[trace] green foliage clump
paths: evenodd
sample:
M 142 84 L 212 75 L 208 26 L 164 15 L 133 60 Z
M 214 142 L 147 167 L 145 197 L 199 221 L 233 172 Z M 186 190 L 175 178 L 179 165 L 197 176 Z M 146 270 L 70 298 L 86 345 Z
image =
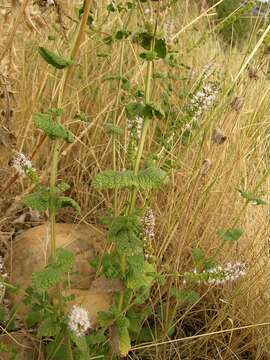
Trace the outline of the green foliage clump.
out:
M 37 272 L 33 273 L 32 282 L 32 286 L 34 290 L 39 292 L 43 292 L 48 290 L 54 286 L 59 283 L 63 275 L 69 271 L 71 267 L 74 260 L 74 255 L 70 252 L 64 249 L 60 248 L 56 250 L 56 256 L 50 260 L 47 266 L 43 269 Z

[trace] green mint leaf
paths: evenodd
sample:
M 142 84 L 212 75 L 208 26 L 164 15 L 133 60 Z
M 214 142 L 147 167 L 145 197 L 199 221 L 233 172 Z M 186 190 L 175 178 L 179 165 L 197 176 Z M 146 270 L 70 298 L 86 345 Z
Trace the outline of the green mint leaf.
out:
M 260 198 L 255 194 L 251 192 L 247 192 L 240 189 L 237 189 L 238 191 L 241 195 L 244 198 L 249 202 L 250 202 L 256 205 L 266 205 L 267 203 L 267 202 Z
M 66 273 L 71 269 L 74 259 L 74 254 L 68 251 L 69 250 L 59 248 L 57 249 L 55 259 L 50 259 L 49 264 L 43 269 L 39 271 L 33 273 L 32 278 L 32 286 L 34 290 L 38 292 L 42 292 L 47 291 L 61 281 L 62 277 Z
M 127 275 L 126 284 L 127 287 L 134 290 L 144 287 L 150 288 L 155 279 L 156 271 L 154 265 L 142 260 L 143 255 L 134 255 L 136 256 L 129 257 L 128 262 L 129 266 L 129 270 Z M 140 264 L 140 267 L 138 267 L 138 264 Z
M 61 197 L 56 198 L 56 211 L 57 211 L 62 208 L 68 207 L 72 207 L 77 213 L 80 213 L 81 210 L 79 205 L 76 201 L 69 197 L 63 196 L 59 196 Z
M 222 240 L 230 242 L 234 242 L 238 240 L 242 236 L 243 232 L 241 229 L 237 228 L 231 228 L 227 230 L 219 230 L 218 233 Z
M 39 325 L 37 336 L 41 338 L 42 337 L 49 337 L 56 336 L 60 333 L 61 329 L 61 325 L 60 324 L 57 320 L 50 318 L 46 319 Z
M 98 174 L 94 180 L 94 184 L 96 188 L 101 190 L 104 189 L 127 188 L 135 187 L 141 190 L 149 190 L 153 189 L 158 188 L 163 185 L 166 181 L 167 174 L 164 170 L 152 167 L 139 171 L 138 175 L 134 175 L 132 171 L 128 170 L 122 171 L 114 171 L 110 170 L 104 171 Z
M 35 192 L 26 196 L 22 199 L 22 203 L 28 207 L 34 210 L 41 211 L 39 212 L 45 211 L 49 209 L 50 203 L 50 194 L 48 190 L 46 189 L 40 189 Z
M 74 137 L 72 133 L 59 123 L 55 121 L 52 120 L 52 115 L 47 113 L 36 113 L 34 117 L 35 126 L 43 131 L 47 134 L 49 138 L 53 140 L 57 138 L 60 138 L 64 140 L 68 143 L 72 143 L 74 141 Z
M 117 328 L 118 332 L 119 346 L 119 351 L 122 357 L 123 356 L 127 356 L 131 348 L 131 342 L 129 334 L 128 327 L 127 326 L 119 325 Z
M 143 116 L 148 118 L 151 119 L 155 117 L 159 119 L 161 119 L 165 117 L 165 114 L 162 108 L 159 103 L 151 102 L 152 103 L 147 103 L 144 108 L 143 112 Z
M 43 47 L 40 47 L 39 46 L 38 51 L 40 55 L 47 63 L 51 65 L 57 69 L 63 69 L 71 65 L 72 64 L 72 60 L 70 59 L 65 59 L 51 51 Z

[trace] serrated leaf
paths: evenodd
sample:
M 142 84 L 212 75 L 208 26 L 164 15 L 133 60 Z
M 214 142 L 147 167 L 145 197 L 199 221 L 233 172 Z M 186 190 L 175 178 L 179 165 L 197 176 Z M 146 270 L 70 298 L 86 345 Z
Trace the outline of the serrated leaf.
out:
M 50 194 L 48 190 L 42 189 L 40 190 L 38 190 L 35 192 L 26 196 L 22 199 L 22 203 L 28 207 L 34 210 L 40 211 L 40 212 L 44 211 L 48 209 L 50 205 Z
M 138 175 L 138 188 L 140 188 L 144 190 L 149 190 L 153 189 L 158 188 L 163 185 L 166 181 L 167 173 L 163 170 L 158 168 L 150 167 L 149 168 L 141 170 Z
M 36 113 L 34 117 L 35 126 L 45 132 L 48 136 L 50 138 L 53 140 L 57 138 L 60 138 L 64 140 L 69 143 L 72 143 L 74 140 L 73 134 L 58 122 L 52 120 L 52 115 L 47 113 Z
M 157 54 L 157 57 L 161 59 L 164 59 L 166 57 L 167 53 L 167 48 L 165 39 L 161 38 L 157 39 L 155 39 L 155 45 L 154 49 Z
M 127 356 L 131 348 L 131 342 L 129 334 L 128 327 L 126 326 L 118 326 L 118 330 L 119 346 L 119 351 L 122 357 L 123 356 Z
M 119 278 L 121 277 L 121 273 L 120 260 L 117 253 L 115 252 L 116 253 L 105 254 L 102 259 L 102 264 L 103 272 L 106 277 L 110 279 L 115 278 Z
M 38 311 L 31 311 L 28 315 L 26 319 L 26 323 L 29 328 L 33 327 L 35 325 L 40 321 L 41 313 Z
M 110 240 L 115 243 L 117 251 L 121 254 L 132 255 L 142 251 L 142 244 L 139 235 L 139 222 L 138 217 L 134 216 L 118 216 L 110 226 L 109 235 Z
M 59 270 L 49 266 L 41 271 L 35 272 L 32 275 L 32 287 L 38 292 L 43 292 L 48 290 L 56 285 L 60 281 L 62 274 Z
M 142 246 L 141 240 L 140 239 L 134 232 L 126 230 L 122 230 L 124 231 L 119 232 L 118 236 L 114 238 L 114 242 L 116 245 L 117 251 L 121 254 L 130 255 L 137 254 L 141 252 Z
M 241 229 L 237 228 L 231 228 L 227 230 L 219 230 L 218 233 L 222 240 L 231 242 L 235 242 L 235 241 L 239 240 L 239 239 L 243 233 L 243 231 Z
M 216 260 L 215 260 L 211 258 L 208 258 L 204 260 L 203 266 L 204 270 L 208 271 L 208 270 L 217 266 L 218 265 Z
M 81 210 L 79 205 L 76 201 L 69 197 L 63 196 L 59 196 L 61 197 L 56 198 L 56 211 L 57 211 L 62 208 L 68 207 L 72 207 L 77 213 L 80 213 Z
M 147 50 L 151 50 L 151 43 L 154 42 L 154 49 L 153 49 L 156 54 L 156 58 L 164 59 L 166 57 L 167 53 L 167 47 L 165 39 L 158 37 L 154 37 L 152 33 L 147 30 L 143 29 L 135 33 L 133 37 L 133 42 L 140 44 L 143 48 Z
M 244 198 L 249 202 L 251 202 L 255 204 L 256 205 L 266 205 L 267 203 L 267 202 L 260 198 L 255 194 L 251 192 L 247 192 L 240 189 L 237 189 L 238 191 L 241 195 Z
M 128 119 L 135 119 L 138 115 L 139 117 L 143 116 L 143 112 L 144 108 L 145 107 L 143 103 L 135 102 L 133 102 L 126 105 L 126 112 Z
M 117 316 L 114 312 L 110 311 L 102 311 L 98 312 L 98 321 L 101 327 L 105 327 L 105 328 L 110 326 L 116 321 L 117 317 Z
M 43 321 L 39 327 L 38 330 L 37 336 L 40 337 L 49 337 L 56 336 L 61 330 L 61 325 L 55 320 L 51 318 L 48 318 Z
M 118 171 L 108 170 L 106 171 L 100 172 L 96 177 L 94 181 L 94 186 L 98 189 L 111 189 L 125 187 L 129 187 L 133 186 L 134 182 L 133 177 L 134 177 L 133 172 L 128 170 L 122 172 Z
M 57 188 L 58 188 L 60 192 L 64 192 L 70 189 L 70 185 L 64 182 L 60 182 L 62 183 L 57 184 Z
M 69 66 L 73 63 L 71 59 L 65 59 L 57 54 L 43 47 L 39 47 L 38 50 L 38 51 L 40 55 L 47 63 L 51 65 L 57 69 L 63 69 Z
M 138 273 L 143 269 L 145 261 L 144 255 L 143 253 L 133 256 L 129 257 L 127 261 L 128 263 L 128 267 L 130 270 L 131 271 L 135 273 L 135 274 Z
M 143 112 L 143 116 L 148 118 L 151 119 L 155 117 L 159 119 L 161 119 L 165 117 L 165 114 L 162 108 L 159 103 L 150 102 L 152 103 L 147 103 L 144 108 Z
M 105 335 L 104 334 L 104 330 L 98 330 L 96 331 L 91 333 L 87 338 L 87 340 L 88 344 L 93 345 L 101 344 L 107 340 Z
M 154 280 L 156 272 L 155 269 L 154 265 L 147 262 L 146 261 L 142 262 L 140 268 L 138 268 L 136 264 L 134 268 L 134 261 L 138 260 L 141 255 L 137 255 L 137 256 L 130 257 L 128 260 L 129 266 L 129 270 L 127 276 L 126 286 L 131 289 L 135 290 L 144 287 L 150 288 Z
M 142 321 L 144 317 L 144 313 L 140 311 L 135 311 L 134 307 L 133 309 L 132 307 L 127 313 L 126 315 L 129 321 L 129 324 L 128 328 L 131 333 L 138 334 L 140 330 L 142 323 Z
M 114 171 L 110 170 L 104 171 L 98 174 L 94 180 L 94 184 L 97 189 L 104 189 L 127 188 L 134 187 L 143 190 L 149 190 L 157 188 L 161 186 L 165 183 L 167 174 L 164 170 L 152 167 L 140 171 L 136 176 L 132 171 L 128 170 L 122 171 Z
M 64 273 L 70 271 L 72 264 L 74 260 L 74 254 L 67 250 L 60 248 L 56 250 L 56 254 L 55 258 L 50 260 L 49 264 L 43 269 L 39 271 L 33 273 L 32 278 L 32 288 L 38 292 L 43 292 L 48 290 L 53 287 L 60 282 L 62 277 Z
M 161 119 L 165 117 L 165 114 L 160 104 L 155 102 L 150 102 L 146 104 L 137 102 L 133 102 L 126 105 L 126 112 L 127 116 L 129 119 L 133 119 L 139 116 L 140 117 L 151 119 L 155 118 Z
M 73 253 L 72 252 L 62 248 L 58 248 L 56 251 L 56 255 L 54 260 L 52 264 L 53 266 L 59 268 L 63 273 L 69 271 L 73 263 L 74 259 L 75 258 Z
M 136 299 L 135 297 L 134 303 L 137 305 L 141 305 L 145 303 L 150 296 L 150 288 L 147 286 L 142 286 L 136 290 Z
M 151 42 L 153 38 L 152 34 L 146 30 L 144 29 L 141 30 L 137 32 L 133 35 L 133 42 L 136 43 L 137 43 L 143 47 L 144 49 L 149 50 L 150 50 L 151 46 Z
M 106 8 L 108 12 L 113 12 L 117 11 L 117 6 L 113 3 L 115 2 L 110 2 L 107 6 L 107 8 Z

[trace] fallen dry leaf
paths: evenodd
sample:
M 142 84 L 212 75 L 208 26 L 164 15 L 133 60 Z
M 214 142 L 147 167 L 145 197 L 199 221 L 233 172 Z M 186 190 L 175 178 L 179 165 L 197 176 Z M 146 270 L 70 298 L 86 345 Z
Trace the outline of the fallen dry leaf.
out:
M 232 109 L 238 112 L 243 108 L 244 104 L 244 97 L 239 97 L 241 96 L 237 97 L 236 97 L 232 100 L 231 105 Z
M 216 127 L 213 131 L 212 136 L 212 141 L 216 144 L 220 145 L 224 143 L 225 142 L 227 138 L 224 134 L 221 129 L 217 128 Z
M 202 164 L 200 171 L 200 175 L 204 176 L 207 175 L 207 174 L 209 171 L 212 165 L 212 163 L 210 159 L 205 159 Z

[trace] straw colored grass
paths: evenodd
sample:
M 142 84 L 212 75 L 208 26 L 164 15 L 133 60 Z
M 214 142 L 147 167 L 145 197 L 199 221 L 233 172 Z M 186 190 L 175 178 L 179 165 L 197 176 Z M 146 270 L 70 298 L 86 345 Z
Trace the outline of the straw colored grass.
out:
M 178 112 L 177 118 L 181 119 L 183 106 L 190 100 L 186 94 L 192 93 L 203 76 L 205 68 L 211 64 L 207 81 L 217 81 L 220 89 L 216 107 L 205 114 L 201 126 L 195 130 L 191 142 L 186 144 L 181 141 L 180 131 L 174 135 L 172 148 L 168 151 L 159 144 L 154 134 L 157 125 L 165 132 L 168 123 L 152 124 L 150 140 L 146 145 L 145 158 L 156 149 L 161 152 L 158 161 L 162 166 L 167 161 L 174 161 L 177 167 L 170 171 L 170 182 L 150 201 L 157 218 L 157 234 L 154 245 L 159 268 L 181 273 L 192 270 L 194 266 L 191 255 L 192 248 L 200 246 L 208 256 L 214 253 L 220 244 L 217 230 L 229 228 L 239 216 L 238 226 L 245 232 L 237 245 L 226 244 L 217 259 L 221 262 L 247 261 L 249 269 L 247 277 L 239 282 L 216 288 L 198 286 L 202 298 L 196 305 L 176 307 L 169 295 L 171 285 L 181 286 L 181 281 L 171 280 L 163 287 L 152 290 L 151 306 L 163 305 L 162 326 L 165 334 L 169 324 L 176 324 L 176 331 L 170 340 L 166 335 L 157 338 L 156 343 L 135 345 L 128 359 L 188 359 L 192 360 L 215 359 L 270 359 L 269 262 L 269 206 L 245 205 L 236 188 L 264 191 L 264 199 L 269 201 L 269 100 L 270 84 L 265 65 L 258 73 L 258 79 L 250 78 L 246 65 L 257 69 L 261 43 L 260 38 L 249 50 L 225 47 L 216 35 L 210 34 L 199 46 L 195 46 L 207 30 L 212 16 L 206 13 L 201 17 L 192 2 L 178 1 L 175 24 L 178 35 L 179 58 L 184 66 L 169 71 L 177 77 L 171 84 L 173 90 L 170 107 Z M 106 1 L 99 1 L 96 11 L 97 21 L 100 26 L 94 34 L 90 29 L 80 50 L 80 55 L 72 76 L 64 103 L 65 121 L 76 135 L 75 143 L 63 147 L 58 177 L 71 185 L 71 195 L 79 202 L 83 213 L 76 219 L 72 213 L 64 212 L 59 217 L 59 221 L 91 223 L 95 226 L 112 203 L 112 193 L 98 193 L 93 189 L 92 180 L 97 172 L 111 167 L 112 140 L 103 132 L 103 124 L 112 120 L 116 116 L 118 124 L 126 128 L 126 120 L 123 103 L 115 82 L 104 81 L 105 76 L 118 73 L 120 57 L 119 45 L 115 44 L 110 49 L 99 40 L 111 31 L 121 21 L 116 14 L 103 23 Z M 5 22 L 0 18 L 5 34 L 0 41 L 0 54 L 9 46 L 9 51 L 0 66 L 9 65 L 7 72 L 14 95 L 8 104 L 5 99 L 1 99 L 1 108 L 6 109 L 7 105 L 15 112 L 7 125 L 1 117 L 1 136 L 7 136 L 7 128 L 17 139 L 16 149 L 30 155 L 42 136 L 33 126 L 33 113 L 55 106 L 55 97 L 59 84 L 59 76 L 38 57 L 36 49 L 39 44 L 58 49 L 60 53 L 66 48 L 66 39 L 72 42 L 78 24 L 66 18 L 67 30 L 63 30 L 65 37 L 59 33 L 54 42 L 48 41 L 48 35 L 54 32 L 53 26 L 57 15 L 52 13 L 44 16 L 46 25 L 30 30 L 25 22 L 16 27 L 14 38 L 10 38 L 19 8 L 14 9 Z M 5 230 L 16 213 L 22 194 L 30 191 L 29 182 L 18 180 L 7 189 L 1 200 L 3 209 L 0 222 Z M 129 78 L 133 86 L 142 86 L 145 68 L 138 58 L 138 51 L 130 41 L 124 43 L 124 57 L 123 74 Z M 13 146 L 5 145 L 0 137 L 0 166 L 1 188 L 7 183 L 13 174 L 8 165 Z M 48 166 L 51 160 L 49 143 L 47 139 L 39 148 L 33 162 L 35 167 L 42 172 L 44 181 L 48 178 Z M 117 161 L 119 169 L 125 167 L 125 155 L 126 133 L 117 147 Z M 156 79 L 152 95 L 154 99 L 161 99 L 169 82 Z M 213 129 L 219 127 L 228 138 L 223 145 L 216 145 L 211 139 Z M 200 169 L 204 159 L 211 159 L 212 166 L 205 176 L 200 176 Z M 230 105 L 235 97 L 244 97 L 244 106 L 237 111 Z M 86 113 L 88 122 L 84 123 L 75 119 L 75 113 Z M 167 71 L 163 63 L 157 63 L 155 71 Z M 157 324 L 154 319 L 151 325 L 154 335 Z M 137 18 L 131 20 L 132 27 L 136 27 Z M 97 56 L 103 53 L 110 53 L 108 58 Z M 75 18 L 74 12 L 66 8 L 70 15 Z M 41 20 L 32 19 L 34 24 Z

